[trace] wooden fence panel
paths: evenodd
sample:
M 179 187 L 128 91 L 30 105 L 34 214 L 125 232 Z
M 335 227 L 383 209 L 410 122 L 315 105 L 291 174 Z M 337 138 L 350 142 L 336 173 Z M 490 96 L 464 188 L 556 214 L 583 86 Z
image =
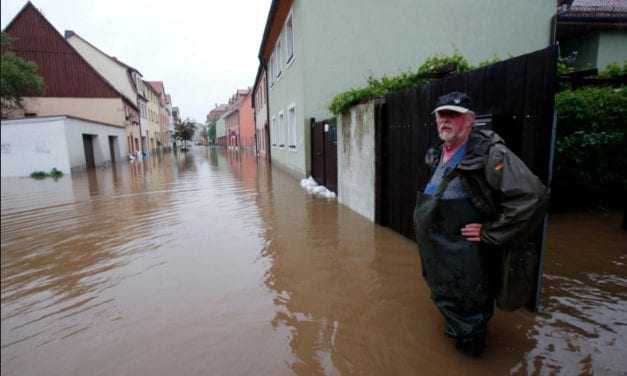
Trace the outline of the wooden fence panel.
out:
M 556 71 L 557 47 L 552 47 L 462 74 L 450 76 L 410 90 L 389 94 L 380 109 L 376 127 L 377 133 L 377 179 L 375 216 L 379 224 L 389 227 L 410 238 L 414 238 L 412 215 L 417 190 L 424 188 L 430 176 L 430 171 L 424 163 L 424 156 L 428 148 L 439 144 L 432 112 L 438 97 L 452 91 L 466 92 L 473 100 L 473 108 L 478 115 L 491 115 L 493 129 L 504 138 L 508 147 L 525 161 L 533 172 L 537 174 L 545 184 L 549 184 L 553 133 L 553 100 L 556 84 Z M 538 229 L 537 244 L 542 244 L 542 233 Z

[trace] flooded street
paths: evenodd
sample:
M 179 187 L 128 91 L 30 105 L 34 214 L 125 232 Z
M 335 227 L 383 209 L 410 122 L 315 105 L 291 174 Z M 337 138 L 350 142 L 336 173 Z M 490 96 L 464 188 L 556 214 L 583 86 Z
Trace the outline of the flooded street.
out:
M 188 154 L 165 154 L 140 163 L 126 164 L 51 180 L 3 179 L 1 205 L 1 375 L 509 375 L 625 375 L 627 359 L 627 233 L 619 230 L 621 215 L 553 215 L 550 220 L 542 314 L 497 312 L 490 324 L 487 351 L 481 359 L 471 359 L 457 353 L 452 342 L 443 336 L 443 324 L 420 274 L 420 260 L 415 243 L 386 228 L 379 227 L 332 200 L 316 198 L 304 192 L 294 177 L 256 161 L 253 155 L 197 146 Z

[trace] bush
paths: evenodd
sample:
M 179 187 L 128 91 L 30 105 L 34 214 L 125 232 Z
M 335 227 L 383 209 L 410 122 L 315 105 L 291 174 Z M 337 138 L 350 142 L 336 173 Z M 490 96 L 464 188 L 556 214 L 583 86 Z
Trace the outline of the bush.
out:
M 557 94 L 555 104 L 558 115 L 558 126 L 557 130 L 558 138 L 568 136 L 579 130 L 589 130 L 594 128 L 600 131 L 618 131 L 625 130 L 625 119 L 627 119 L 627 91 L 624 86 L 619 88 L 603 87 L 589 87 L 575 90 L 566 90 Z
M 34 179 L 40 180 L 45 178 L 49 175 L 44 171 L 36 171 L 32 173 L 31 173 L 30 177 Z
M 627 75 L 627 60 L 624 61 L 622 66 L 618 63 L 614 62 L 607 65 L 603 70 L 599 72 L 598 76 L 601 78 L 611 78 L 623 76 Z
M 383 96 L 389 93 L 403 90 L 411 88 L 430 80 L 425 76 L 442 68 L 452 63 L 455 68 L 454 72 L 459 73 L 470 70 L 472 67 L 464 57 L 458 54 L 449 56 L 441 54 L 437 54 L 429 58 L 414 72 L 410 71 L 403 72 L 393 77 L 384 76 L 380 78 L 368 77 L 366 87 L 351 89 L 335 96 L 332 100 L 329 106 L 329 110 L 336 115 L 342 112 L 350 107 L 363 101 Z
M 613 207 L 619 207 L 623 193 L 623 186 L 625 182 L 625 171 L 627 171 L 627 157 L 624 152 L 627 148 L 627 143 L 624 131 L 608 132 L 596 131 L 577 131 L 570 135 L 559 139 L 556 144 L 555 170 L 554 174 L 553 195 L 554 203 L 557 208 L 576 208 L 596 206 Z
M 627 119 L 627 92 L 624 86 L 619 88 L 603 87 L 592 87 L 562 91 L 556 95 L 556 108 L 558 119 L 553 182 L 553 201 L 555 207 L 573 209 L 598 206 L 619 208 L 623 196 L 627 167 L 627 144 L 626 137 L 627 129 L 625 119 Z
M 55 180 L 63 176 L 64 175 L 62 171 L 56 169 L 56 167 L 49 172 L 48 173 L 44 171 L 37 171 L 33 172 L 30 176 L 31 178 L 39 180 L 44 179 L 47 177 L 51 177 L 55 179 Z
M 49 176 L 50 176 L 54 178 L 58 178 L 63 176 L 63 172 L 54 168 L 50 171 Z

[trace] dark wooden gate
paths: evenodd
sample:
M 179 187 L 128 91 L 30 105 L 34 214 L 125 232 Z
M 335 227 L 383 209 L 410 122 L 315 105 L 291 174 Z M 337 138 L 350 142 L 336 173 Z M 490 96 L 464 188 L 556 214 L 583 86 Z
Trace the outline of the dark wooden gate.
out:
M 407 237 L 414 239 L 412 216 L 418 189 L 423 189 L 430 177 L 430 171 L 424 163 L 424 156 L 428 148 L 439 143 L 432 112 L 438 97 L 452 91 L 466 92 L 472 99 L 475 112 L 483 118 L 487 124 L 504 138 L 509 148 L 520 157 L 545 184 L 550 185 L 554 120 L 553 102 L 556 85 L 556 70 L 557 48 L 550 47 L 545 49 L 462 74 L 454 75 L 402 92 L 387 95 L 384 103 L 377 107 L 376 142 L 376 222 L 393 229 Z M 536 245 L 543 243 L 543 230 L 539 229 Z M 538 253 L 541 261 L 541 249 Z
M 336 119 L 328 119 L 323 121 L 317 122 L 312 117 L 311 122 L 311 174 L 318 184 L 324 185 L 329 190 L 337 193 L 337 126 Z

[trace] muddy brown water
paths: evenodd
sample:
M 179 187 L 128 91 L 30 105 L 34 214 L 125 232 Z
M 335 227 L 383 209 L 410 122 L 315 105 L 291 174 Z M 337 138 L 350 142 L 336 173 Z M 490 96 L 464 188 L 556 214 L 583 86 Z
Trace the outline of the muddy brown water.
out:
M 627 234 L 619 230 L 621 215 L 553 215 L 550 219 L 542 314 L 497 312 L 490 324 L 488 349 L 482 359 L 471 359 L 457 353 L 451 341 L 443 336 L 443 323 L 420 276 L 420 263 L 415 243 L 385 228 L 373 224 L 334 201 L 312 197 L 303 191 L 297 180 L 279 170 L 257 163 L 252 155 L 199 147 L 186 154 L 165 154 L 140 163 L 123 164 L 56 180 L 3 179 L 1 205 L 1 375 L 511 375 L 625 375 L 627 360 Z

